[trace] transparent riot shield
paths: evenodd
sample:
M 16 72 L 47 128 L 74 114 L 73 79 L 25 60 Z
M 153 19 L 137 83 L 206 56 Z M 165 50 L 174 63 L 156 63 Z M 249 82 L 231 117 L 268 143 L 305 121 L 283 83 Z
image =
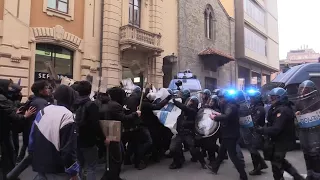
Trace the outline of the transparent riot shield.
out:
M 320 153 L 320 95 L 318 90 L 315 90 L 303 95 L 300 94 L 296 103 L 296 111 L 297 109 L 296 116 L 297 125 L 299 128 L 299 133 L 300 143 L 302 147 L 303 150 L 308 152 L 315 153 Z
M 196 119 L 195 126 L 196 134 L 204 138 L 209 137 L 215 135 L 218 131 L 220 127 L 220 122 L 215 121 L 210 118 L 210 115 L 217 112 L 209 108 L 201 108 L 198 112 Z

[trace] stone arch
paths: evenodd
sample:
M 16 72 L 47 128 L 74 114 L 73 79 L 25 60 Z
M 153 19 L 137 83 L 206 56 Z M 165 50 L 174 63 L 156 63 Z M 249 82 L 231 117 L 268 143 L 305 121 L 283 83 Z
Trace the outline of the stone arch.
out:
M 59 25 L 55 25 L 57 26 L 51 28 L 49 27 L 34 27 L 30 28 L 30 33 L 29 42 L 30 44 L 32 57 L 31 60 L 29 76 L 29 82 L 30 86 L 34 82 L 35 62 L 36 44 L 39 43 L 44 43 L 58 45 L 73 51 L 73 77 L 75 80 L 79 80 L 83 77 L 80 76 L 85 72 L 83 72 L 86 68 L 87 67 L 83 67 L 82 63 L 83 49 L 82 51 L 83 44 L 83 40 L 77 36 L 71 33 L 65 31 L 63 27 Z

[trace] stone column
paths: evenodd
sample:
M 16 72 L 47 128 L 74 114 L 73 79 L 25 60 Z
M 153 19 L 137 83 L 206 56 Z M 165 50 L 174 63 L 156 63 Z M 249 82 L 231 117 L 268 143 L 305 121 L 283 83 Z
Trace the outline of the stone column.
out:
M 151 32 L 158 34 L 162 34 L 163 30 L 163 0 L 152 0 L 150 3 L 150 10 L 149 15 L 150 13 L 149 27 Z M 162 87 L 163 85 L 163 71 L 162 73 L 163 59 L 160 57 L 154 57 L 153 60 L 155 62 L 151 63 L 154 65 L 152 66 L 153 72 L 152 76 L 153 81 L 155 81 L 154 85 L 158 88 Z
M 104 0 L 104 10 L 103 33 L 103 42 L 102 54 L 103 52 L 102 59 L 102 76 L 106 82 L 108 87 L 116 86 L 119 85 L 120 79 L 121 68 L 120 61 L 119 40 L 120 36 L 119 34 L 120 30 L 122 17 L 121 18 L 122 10 L 122 5 L 120 0 Z

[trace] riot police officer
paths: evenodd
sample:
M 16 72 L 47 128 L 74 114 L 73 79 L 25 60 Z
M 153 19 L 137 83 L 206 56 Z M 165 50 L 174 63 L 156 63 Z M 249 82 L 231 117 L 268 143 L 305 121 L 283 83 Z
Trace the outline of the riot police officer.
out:
M 269 142 L 264 151 L 265 158 L 271 161 L 272 168 L 274 180 L 284 180 L 283 175 L 283 171 L 287 172 L 294 177 L 294 180 L 302 180 L 304 179 L 297 171 L 285 158 L 289 148 L 293 146 L 295 142 L 295 127 L 294 120 L 295 116 L 294 112 L 292 108 L 292 103 L 288 99 L 286 90 L 278 87 L 271 90 L 269 94 L 270 101 L 272 104 L 268 112 L 267 118 L 268 122 L 267 127 L 260 127 L 256 129 L 257 132 L 264 135 L 268 137 L 270 141 L 265 142 Z
M 179 108 L 182 110 L 182 111 L 178 118 L 177 123 L 177 130 L 178 134 L 172 139 L 170 147 L 170 152 L 172 153 L 173 157 L 173 163 L 171 164 L 169 168 L 172 169 L 177 169 L 181 168 L 184 160 L 182 158 L 183 151 L 182 150 L 182 143 L 184 142 L 189 146 L 192 156 L 197 158 L 201 164 L 203 168 L 206 168 L 205 162 L 203 157 L 202 157 L 199 149 L 195 147 L 194 137 L 195 121 L 196 115 L 197 117 L 198 107 L 199 101 L 197 97 L 193 96 L 192 96 L 184 103 L 179 102 L 174 99 L 173 100 L 174 104 Z
M 249 150 L 251 155 L 252 161 L 254 168 L 253 170 L 248 173 L 251 175 L 259 175 L 261 174 L 261 170 L 264 169 L 268 168 L 268 167 L 263 158 L 260 154 L 258 150 L 259 147 L 261 147 L 263 141 L 263 137 L 260 134 L 256 133 L 255 128 L 252 129 L 252 134 L 253 134 L 251 143 L 248 147 Z M 264 104 L 262 100 L 262 97 L 260 92 L 255 90 L 249 90 L 247 94 L 250 98 L 250 114 L 252 118 L 254 127 L 263 127 L 265 124 L 265 113 Z
M 223 160 L 223 155 L 225 154 L 220 153 L 227 151 L 230 158 L 240 175 L 240 180 L 246 180 L 248 179 L 247 175 L 245 171 L 244 163 L 241 162 L 240 158 L 237 154 L 237 143 L 240 136 L 239 112 L 239 106 L 236 102 L 237 91 L 233 90 L 221 90 L 218 95 L 220 102 L 221 110 L 221 114 L 217 113 L 212 115 L 210 118 L 221 123 L 220 132 L 221 132 L 222 144 L 220 148 L 220 152 L 218 156 L 217 161 L 213 163 L 211 169 L 213 173 L 217 173 L 221 164 Z
M 297 112 L 296 112 L 298 124 L 299 132 L 300 143 L 304 154 L 304 158 L 306 163 L 307 173 L 307 180 L 316 180 L 320 179 L 320 119 L 318 118 L 313 121 L 305 121 L 306 118 L 310 118 L 315 117 L 319 114 L 320 110 L 320 95 L 319 91 L 314 83 L 310 80 L 306 80 L 299 85 L 299 89 L 298 94 L 299 95 L 298 100 L 296 104 L 296 108 Z
M 209 89 L 204 89 L 201 93 L 201 107 L 205 106 L 206 104 L 207 106 L 207 102 L 208 104 L 210 99 L 211 93 Z

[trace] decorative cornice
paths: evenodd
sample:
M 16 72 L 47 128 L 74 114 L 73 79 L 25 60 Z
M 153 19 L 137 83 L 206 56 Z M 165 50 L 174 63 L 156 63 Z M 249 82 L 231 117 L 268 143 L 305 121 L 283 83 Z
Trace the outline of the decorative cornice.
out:
M 58 44 L 75 51 L 77 50 L 81 52 L 82 52 L 82 39 L 78 37 L 77 36 L 65 31 L 63 27 L 59 25 L 56 25 L 56 26 L 52 28 L 44 27 L 36 27 L 32 28 L 32 34 L 30 38 L 30 42 L 36 42 L 53 43 Z

